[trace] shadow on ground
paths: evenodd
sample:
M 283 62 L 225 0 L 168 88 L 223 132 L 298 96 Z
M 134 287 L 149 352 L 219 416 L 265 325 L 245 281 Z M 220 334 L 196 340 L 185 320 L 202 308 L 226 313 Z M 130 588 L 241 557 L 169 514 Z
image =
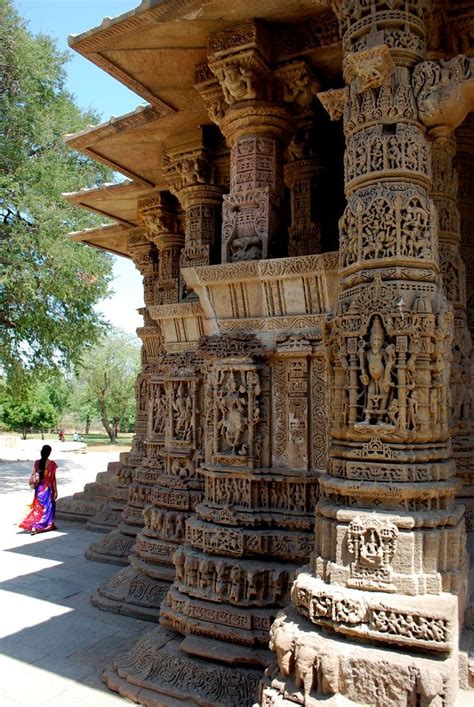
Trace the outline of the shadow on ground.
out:
M 10 704 L 35 705 L 44 704 L 62 706 L 76 704 L 98 706 L 123 703 L 123 699 L 105 689 L 100 678 L 103 667 L 117 653 L 133 643 L 151 624 L 131 618 L 100 611 L 90 604 L 90 595 L 97 586 L 117 571 L 115 566 L 89 562 L 84 557 L 84 548 L 98 537 L 79 524 L 62 522 L 59 531 L 33 537 L 21 533 L 10 536 L 10 543 L 15 542 L 15 547 L 4 547 L 0 571 L 0 587 L 3 614 L 0 644 L 0 666 L 3 677 L 0 689 L 0 701 L 3 705 Z

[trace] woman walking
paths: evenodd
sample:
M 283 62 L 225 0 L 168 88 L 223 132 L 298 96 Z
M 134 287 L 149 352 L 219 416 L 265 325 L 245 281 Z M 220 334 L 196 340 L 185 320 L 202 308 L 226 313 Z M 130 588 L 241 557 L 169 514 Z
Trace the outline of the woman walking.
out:
M 32 536 L 37 533 L 44 532 L 55 529 L 54 519 L 55 518 L 57 493 L 56 476 L 57 463 L 49 459 L 52 450 L 49 445 L 44 445 L 41 450 L 41 458 L 35 461 L 32 473 L 30 479 L 30 486 L 35 489 L 35 493 L 33 502 L 30 506 L 31 510 L 20 525 L 20 527 L 31 532 Z

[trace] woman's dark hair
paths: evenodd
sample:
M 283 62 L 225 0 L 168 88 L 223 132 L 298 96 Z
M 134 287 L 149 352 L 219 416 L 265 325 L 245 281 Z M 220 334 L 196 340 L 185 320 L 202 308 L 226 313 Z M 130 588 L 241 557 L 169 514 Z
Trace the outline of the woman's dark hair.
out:
M 41 450 L 41 458 L 39 461 L 38 467 L 40 482 L 42 481 L 45 473 L 46 463 L 51 453 L 52 449 L 50 445 L 44 445 Z

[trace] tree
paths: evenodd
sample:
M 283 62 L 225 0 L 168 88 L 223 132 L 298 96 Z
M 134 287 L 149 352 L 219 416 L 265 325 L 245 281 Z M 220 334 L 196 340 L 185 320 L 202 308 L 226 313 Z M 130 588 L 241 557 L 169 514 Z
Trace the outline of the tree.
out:
M 1 418 L 6 427 L 11 430 L 20 431 L 24 440 L 31 429 L 46 430 L 56 426 L 58 422 L 60 414 L 49 397 L 47 387 L 41 383 L 35 387 L 31 387 L 20 396 L 17 392 L 14 397 L 3 389 L 0 411 Z
M 135 409 L 135 382 L 140 366 L 139 346 L 136 338 L 121 330 L 113 328 L 85 356 L 73 385 L 72 401 L 76 410 L 85 412 L 90 411 L 90 405 L 95 405 L 111 443 L 115 443 L 121 424 L 130 424 L 131 411 Z
M 99 224 L 97 217 L 70 205 L 62 199 L 61 192 L 102 184 L 112 173 L 96 162 L 68 149 L 63 140 L 64 134 L 78 131 L 100 119 L 94 112 L 81 112 L 65 88 L 65 64 L 68 55 L 59 51 L 50 37 L 30 34 L 9 0 L 0 0 L 0 262 L 2 269 L 0 280 L 0 365 L 11 384 L 30 371 L 65 369 L 79 361 L 84 346 L 90 345 L 97 339 L 102 323 L 93 306 L 105 296 L 111 276 L 111 260 L 109 256 L 66 238 L 65 233 Z

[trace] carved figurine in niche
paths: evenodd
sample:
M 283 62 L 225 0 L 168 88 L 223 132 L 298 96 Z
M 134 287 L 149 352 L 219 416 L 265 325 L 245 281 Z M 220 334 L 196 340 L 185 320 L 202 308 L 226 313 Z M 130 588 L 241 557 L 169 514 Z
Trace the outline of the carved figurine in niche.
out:
M 234 565 L 230 572 L 230 584 L 229 599 L 230 601 L 239 602 L 241 589 L 240 583 L 241 579 L 241 571 L 240 566 Z
M 246 453 L 245 446 L 243 440 L 244 433 L 248 426 L 245 395 L 246 390 L 242 384 L 239 388 L 235 378 L 235 374 L 231 372 L 228 378 L 224 393 L 219 397 L 217 402 L 219 413 L 219 417 L 217 425 L 217 430 L 226 446 L 230 448 L 232 454 L 242 454 Z M 224 382 L 225 373 L 223 373 L 220 383 Z
M 396 406 L 392 405 L 394 384 L 392 380 L 396 356 L 394 344 L 385 344 L 385 334 L 381 318 L 377 315 L 372 319 L 368 346 L 364 340 L 360 340 L 358 355 L 359 355 L 360 377 L 363 388 L 364 405 L 363 410 L 364 417 L 363 424 L 393 427 L 393 423 L 390 418 L 395 418 Z
M 397 540 L 399 533 L 397 526 L 390 521 L 378 518 L 366 518 L 356 517 L 349 525 L 347 539 L 348 552 L 354 556 L 354 560 L 351 564 L 351 575 L 356 585 L 361 586 L 365 584 L 369 587 L 390 582 L 391 578 L 391 562 L 395 553 Z
M 183 548 L 178 548 L 180 549 L 176 550 L 173 556 L 173 561 L 175 565 L 176 575 L 176 579 L 183 582 L 185 574 L 185 554 Z
M 192 398 L 186 390 L 185 385 L 182 381 L 177 386 L 176 393 L 172 402 L 172 406 L 174 413 L 174 432 L 175 436 L 185 441 L 190 441 L 191 439 L 193 426 L 192 423 Z
M 404 212 L 401 225 L 401 231 L 406 246 L 401 254 L 410 257 L 431 257 L 431 251 L 428 228 L 428 215 L 426 211 L 422 206 L 415 203 L 411 203 Z
M 181 459 L 177 458 L 172 460 L 171 467 L 171 474 L 181 481 L 185 481 L 193 476 L 194 470 L 193 462 L 189 459 Z
M 230 105 L 236 101 L 255 99 L 257 94 L 252 85 L 252 72 L 243 66 L 231 64 L 223 68 L 220 79 L 225 101 Z
M 191 588 L 197 586 L 198 566 L 198 562 L 196 558 L 187 554 L 184 561 L 184 575 L 187 586 L 188 584 Z
M 215 590 L 217 595 L 221 597 L 225 595 L 227 592 L 228 587 L 227 568 L 223 563 L 217 564 L 216 573 L 216 585 Z
M 155 394 L 153 400 L 153 432 L 156 434 L 163 434 L 164 432 L 166 417 L 166 400 L 164 396 L 160 387 L 155 388 Z

